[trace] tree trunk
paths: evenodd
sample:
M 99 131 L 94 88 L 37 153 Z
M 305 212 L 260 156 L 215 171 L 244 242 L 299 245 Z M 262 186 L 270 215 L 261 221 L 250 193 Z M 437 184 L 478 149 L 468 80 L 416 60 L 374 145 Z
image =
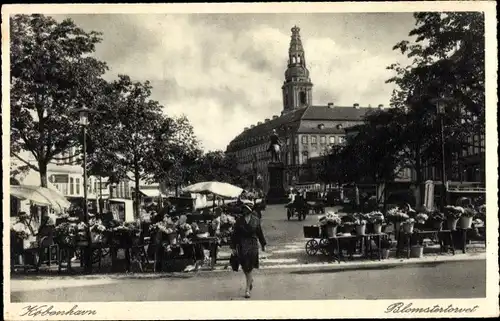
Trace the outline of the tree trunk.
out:
M 46 187 L 48 186 L 47 167 L 47 163 L 43 161 L 39 161 L 38 163 L 40 176 L 40 184 L 42 187 Z
M 416 180 L 417 188 L 419 192 L 418 199 L 416 199 L 416 203 L 415 205 L 418 209 L 422 203 L 422 198 L 425 192 L 425 186 L 423 186 L 423 175 L 422 171 L 423 171 L 421 159 L 420 148 L 417 148 L 416 151 L 415 167 L 416 175 Z
M 140 189 L 139 191 L 140 185 L 140 176 L 139 167 L 137 163 L 137 161 L 135 161 L 134 171 L 135 187 L 135 201 L 134 206 L 135 218 L 139 218 L 139 213 L 140 205 L 139 207 L 140 197 Z

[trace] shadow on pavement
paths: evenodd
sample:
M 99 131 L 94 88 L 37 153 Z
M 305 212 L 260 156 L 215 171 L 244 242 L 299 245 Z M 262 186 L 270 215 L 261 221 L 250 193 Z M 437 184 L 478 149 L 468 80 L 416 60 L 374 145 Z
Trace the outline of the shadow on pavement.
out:
M 288 274 L 307 275 L 311 274 L 332 273 L 337 273 L 351 271 L 355 271 L 364 270 L 362 271 L 371 270 L 386 270 L 400 268 L 411 267 L 420 266 L 418 267 L 432 268 L 444 264 L 444 262 L 432 262 L 424 263 L 414 262 L 416 263 L 400 264 L 384 264 L 372 266 L 348 266 L 336 268 L 324 268 L 317 270 L 310 270 L 292 271 Z

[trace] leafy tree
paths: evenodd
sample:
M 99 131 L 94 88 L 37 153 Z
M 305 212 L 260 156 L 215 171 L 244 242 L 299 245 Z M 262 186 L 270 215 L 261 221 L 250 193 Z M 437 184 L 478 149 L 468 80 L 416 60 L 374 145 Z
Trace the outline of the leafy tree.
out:
M 150 162 L 151 168 L 149 169 L 156 181 L 162 182 L 169 187 L 173 187 L 178 195 L 179 187 L 198 180 L 199 166 L 199 160 L 202 156 L 202 152 L 192 127 L 187 118 L 184 116 L 177 118 L 171 118 L 165 117 L 162 122 L 156 133 L 156 143 L 154 149 L 154 162 Z
M 59 23 L 50 17 L 36 14 L 32 15 L 16 15 L 10 19 L 11 35 L 10 41 L 11 77 L 11 94 L 10 98 L 11 120 L 11 155 L 32 169 L 40 172 L 41 185 L 47 187 L 47 165 L 63 152 L 78 144 L 79 131 L 78 115 L 71 110 L 85 106 L 93 109 L 100 101 L 100 78 L 107 68 L 105 64 L 89 55 L 95 51 L 95 45 L 101 41 L 100 34 L 96 32 L 86 32 L 78 27 L 69 19 Z M 19 155 L 22 150 L 30 152 L 34 157 L 36 164 L 32 164 Z
M 387 68 L 395 71 L 396 75 L 387 81 L 397 85 L 390 104 L 404 112 L 406 122 L 400 133 L 401 151 L 405 160 L 416 170 L 417 182 L 421 187 L 424 165 L 435 165 L 441 160 L 439 124 L 436 111 L 439 105 L 445 105 L 445 112 L 443 116 L 446 159 L 448 163 L 446 167 L 450 170 L 452 155 L 460 153 L 462 149 L 470 146 L 469 138 L 474 135 L 484 135 L 485 114 L 484 61 L 484 15 L 479 12 L 462 12 L 452 13 L 427 12 L 423 13 L 415 13 L 416 26 L 408 35 L 416 37 L 414 43 L 406 40 L 400 42 L 393 47 L 413 60 L 408 66 L 393 64 Z
M 101 148 L 100 152 L 104 153 L 102 157 L 109 157 L 113 164 L 104 165 L 104 171 L 111 171 L 114 178 L 118 179 L 125 177 L 135 182 L 135 212 L 138 216 L 140 198 L 139 189 L 141 180 L 151 180 L 152 176 L 149 170 L 154 159 L 155 146 L 158 128 L 161 128 L 163 117 L 159 103 L 150 99 L 152 87 L 149 82 L 134 82 L 127 76 L 119 75 L 119 78 L 110 84 L 109 101 L 107 108 L 101 115 L 107 121 L 106 130 L 100 133 L 104 136 L 97 139 L 103 140 L 97 146 Z

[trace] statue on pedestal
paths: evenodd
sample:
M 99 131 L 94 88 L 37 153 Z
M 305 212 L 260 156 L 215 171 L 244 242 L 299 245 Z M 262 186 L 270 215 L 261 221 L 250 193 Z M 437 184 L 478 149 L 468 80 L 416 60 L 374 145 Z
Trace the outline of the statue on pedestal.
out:
M 271 153 L 271 162 L 280 162 L 280 157 L 281 143 L 279 139 L 279 137 L 275 129 L 273 129 L 273 130 L 270 137 L 270 144 L 267 150 L 267 151 Z

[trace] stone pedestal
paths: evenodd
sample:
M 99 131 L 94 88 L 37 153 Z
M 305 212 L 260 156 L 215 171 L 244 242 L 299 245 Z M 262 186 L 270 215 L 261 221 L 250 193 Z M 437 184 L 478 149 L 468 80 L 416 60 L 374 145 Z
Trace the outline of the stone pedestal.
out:
M 268 164 L 269 179 L 269 187 L 267 195 L 267 204 L 284 204 L 288 202 L 285 191 L 284 186 L 284 164 L 280 162 L 274 162 Z

